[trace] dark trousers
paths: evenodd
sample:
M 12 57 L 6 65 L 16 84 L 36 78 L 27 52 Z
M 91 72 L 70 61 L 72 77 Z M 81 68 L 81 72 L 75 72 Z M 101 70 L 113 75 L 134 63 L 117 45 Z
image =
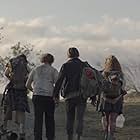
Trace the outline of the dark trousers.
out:
M 46 136 L 48 140 L 54 140 L 55 134 L 55 125 L 54 114 L 55 106 L 54 101 L 52 97 L 44 96 L 34 95 L 32 101 L 33 99 L 34 109 L 34 113 L 35 117 L 34 124 L 34 140 L 42 140 L 42 135 L 43 119 L 44 114 L 45 116 L 45 122 L 46 132 Z
M 74 125 L 75 119 L 76 117 L 76 132 L 78 135 L 82 135 L 83 127 L 83 120 L 86 107 L 86 100 L 81 98 L 82 97 L 74 97 L 76 98 L 67 99 L 66 102 L 66 107 L 67 123 L 66 122 L 67 134 L 69 135 L 73 135 Z

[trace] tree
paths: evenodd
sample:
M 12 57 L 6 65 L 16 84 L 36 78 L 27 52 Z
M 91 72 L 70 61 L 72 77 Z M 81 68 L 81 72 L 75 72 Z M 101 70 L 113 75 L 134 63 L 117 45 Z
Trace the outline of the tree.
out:
M 16 56 L 20 54 L 24 54 L 28 57 L 29 56 L 31 51 L 33 51 L 33 45 L 29 44 L 22 45 L 19 41 L 18 43 L 11 47 L 12 52 L 13 56 Z
M 11 46 L 10 50 L 11 48 L 11 55 L 9 54 L 8 56 L 2 57 L 0 55 L 0 75 L 3 76 L 3 72 L 4 70 L 6 65 L 11 58 L 16 56 L 20 54 L 24 54 L 28 57 L 26 58 L 30 57 L 31 53 L 32 53 L 33 49 L 34 46 L 29 43 L 30 44 L 21 44 L 19 41 L 18 43 L 12 46 Z M 29 62 L 30 67 L 35 67 L 36 64 L 33 62 Z M 38 55 L 39 55 L 39 53 L 35 54 Z
M 34 45 L 33 47 L 33 45 L 29 43 L 30 44 L 24 44 L 22 45 L 19 41 L 18 43 L 11 47 L 13 57 L 14 56 L 16 56 L 20 54 L 25 54 L 27 58 L 30 56 L 33 50 Z M 28 64 L 32 67 L 36 66 L 35 65 L 35 63 L 31 62 Z

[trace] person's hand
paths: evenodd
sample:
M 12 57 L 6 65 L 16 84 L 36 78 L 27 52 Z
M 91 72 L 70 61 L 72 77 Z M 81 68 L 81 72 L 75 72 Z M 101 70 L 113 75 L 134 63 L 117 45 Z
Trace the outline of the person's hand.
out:
M 55 105 L 57 107 L 59 105 L 60 99 L 57 97 L 52 98 L 54 99 Z
M 96 96 L 92 96 L 94 97 L 90 97 L 91 104 L 95 107 L 97 103 Z
M 127 94 L 127 91 L 122 89 L 121 91 L 123 96 Z

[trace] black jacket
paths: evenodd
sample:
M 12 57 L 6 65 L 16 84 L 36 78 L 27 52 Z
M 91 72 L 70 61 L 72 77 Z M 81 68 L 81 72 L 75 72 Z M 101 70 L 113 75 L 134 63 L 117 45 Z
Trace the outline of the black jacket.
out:
M 67 94 L 74 92 L 79 91 L 80 81 L 80 75 L 82 70 L 83 62 L 78 58 L 74 58 L 70 60 L 63 64 L 59 73 L 58 79 L 55 85 L 54 92 L 54 96 L 57 97 L 59 96 L 59 93 L 61 90 L 63 84 L 64 91 L 63 91 L 65 95 L 63 96 L 67 96 Z

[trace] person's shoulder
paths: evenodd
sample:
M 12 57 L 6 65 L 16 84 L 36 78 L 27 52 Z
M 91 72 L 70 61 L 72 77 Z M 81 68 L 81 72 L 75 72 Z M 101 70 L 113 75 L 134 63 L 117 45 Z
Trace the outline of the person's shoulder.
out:
M 83 61 L 79 58 L 75 58 L 71 61 L 74 63 L 83 64 L 87 63 L 88 65 L 88 62 L 87 61 Z
M 67 66 L 68 64 L 69 66 L 69 60 L 65 62 L 61 65 L 61 69 Z
M 39 69 L 44 67 L 44 64 L 39 64 L 41 65 L 37 65 L 34 69 Z
M 32 69 L 32 73 L 33 72 L 40 70 L 43 66 L 41 65 L 39 65 L 35 67 Z
M 50 65 L 50 69 L 54 72 L 58 71 L 57 70 L 55 67 Z
M 73 58 L 68 60 L 61 66 L 66 66 L 70 64 L 74 63 L 78 61 L 79 61 L 81 60 L 77 58 Z

